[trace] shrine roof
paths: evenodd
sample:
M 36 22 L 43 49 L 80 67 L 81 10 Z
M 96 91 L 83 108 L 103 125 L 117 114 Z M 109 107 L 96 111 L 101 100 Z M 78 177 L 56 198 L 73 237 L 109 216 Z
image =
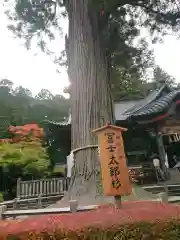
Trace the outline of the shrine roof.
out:
M 67 126 L 71 124 L 66 121 L 59 122 L 57 121 L 45 120 L 42 122 L 44 126 L 45 125 L 48 124 L 50 126 L 57 126 L 61 127 L 62 126 Z
M 170 106 L 175 98 L 179 95 L 180 97 L 180 90 L 175 90 L 163 96 L 156 100 L 151 102 L 145 106 L 135 112 L 133 112 L 133 116 L 142 116 L 161 113 L 164 111 L 167 111 Z
M 117 121 L 128 120 L 128 119 L 143 116 L 147 116 L 149 115 L 163 112 L 171 103 L 178 93 L 180 93 L 180 90 L 176 90 L 172 91 L 165 83 L 161 88 L 151 91 L 147 97 L 143 99 L 136 101 L 119 102 L 115 103 L 114 110 L 115 108 L 115 117 Z
M 67 118 L 63 121 L 54 121 L 46 119 L 42 121 L 43 125 L 46 125 L 47 124 L 51 126 L 60 126 L 58 127 L 65 126 L 69 126 L 71 123 L 71 115 L 69 114 L 68 118 Z

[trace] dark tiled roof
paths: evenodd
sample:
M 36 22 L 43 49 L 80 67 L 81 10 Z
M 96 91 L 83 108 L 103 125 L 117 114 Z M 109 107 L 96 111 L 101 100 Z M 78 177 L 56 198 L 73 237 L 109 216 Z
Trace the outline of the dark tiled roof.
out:
M 127 110 L 132 108 L 136 106 L 136 104 L 138 104 L 140 100 L 137 100 L 133 101 L 127 101 L 115 102 L 114 105 L 114 109 L 115 119 L 118 120 L 126 120 L 129 116 L 129 114 L 126 114 L 126 112 Z
M 43 123 L 45 124 L 49 124 L 59 126 L 67 126 L 71 124 L 71 114 L 69 114 L 68 118 L 64 121 L 59 122 L 48 120 L 44 120 Z
M 137 105 L 133 108 L 127 110 L 126 113 L 127 114 L 131 115 L 132 113 L 134 116 L 135 112 L 136 112 L 148 105 L 152 102 L 156 100 L 157 98 L 158 100 L 158 98 L 162 92 L 166 87 L 166 85 L 163 85 L 161 88 L 157 89 L 154 90 L 149 93 L 147 97 L 141 100 L 142 101 L 138 103 L 140 104 L 135 104 Z
M 172 102 L 179 94 L 180 97 L 180 90 L 174 90 L 166 95 L 161 97 L 155 101 L 152 102 L 148 104 L 142 108 L 132 114 L 132 117 L 135 117 L 148 115 L 160 113 L 168 109 Z
M 43 124 L 47 124 L 59 126 L 68 126 L 70 123 L 67 121 L 61 122 L 57 122 L 49 120 L 45 120 L 44 119 Z
M 166 96 L 170 91 L 169 87 L 168 87 L 165 85 L 164 84 L 161 88 L 151 91 L 146 98 L 135 101 L 122 101 L 118 103 L 115 103 L 114 109 L 115 113 L 115 117 L 117 121 L 120 120 L 126 120 L 131 117 L 140 115 L 143 110 L 147 108 L 161 96 L 164 91 Z

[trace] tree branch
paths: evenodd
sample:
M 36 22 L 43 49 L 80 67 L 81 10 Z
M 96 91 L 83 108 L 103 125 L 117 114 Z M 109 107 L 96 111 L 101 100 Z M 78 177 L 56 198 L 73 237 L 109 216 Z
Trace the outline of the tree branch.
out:
M 149 4 L 148 6 L 147 2 L 137 3 L 137 1 L 130 0 L 129 2 L 131 2 L 130 5 L 136 7 L 140 7 L 145 10 L 146 13 L 151 13 L 155 14 L 155 15 L 160 17 L 159 21 L 162 21 L 162 23 L 168 23 L 168 19 L 169 21 L 169 23 L 170 21 L 173 26 L 173 22 L 174 21 L 176 22 L 176 20 L 180 18 L 180 13 L 179 11 L 175 12 L 174 13 L 170 11 L 166 13 L 163 13 L 159 7 L 158 10 L 152 9 L 156 6 L 153 4 Z M 174 18 L 172 22 L 172 20 L 171 19 L 173 16 Z M 177 4 L 175 1 L 175 5 L 177 6 Z M 158 8 L 158 5 L 157 6 Z
M 104 14 L 102 15 L 100 15 L 100 28 L 102 29 L 107 25 L 108 21 L 109 18 L 111 14 L 117 10 L 117 8 L 122 6 L 127 2 L 124 0 L 122 0 L 120 4 L 119 1 L 120 0 L 112 0 L 111 2 L 104 6 L 104 9 L 100 9 L 100 10 L 104 10 Z

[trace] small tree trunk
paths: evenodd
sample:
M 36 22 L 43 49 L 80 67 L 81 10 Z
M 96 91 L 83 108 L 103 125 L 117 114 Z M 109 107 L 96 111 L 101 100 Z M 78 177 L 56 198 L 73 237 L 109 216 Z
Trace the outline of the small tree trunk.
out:
M 113 120 L 112 102 L 109 78 L 109 72 L 106 54 L 100 42 L 98 30 L 98 16 L 91 11 L 87 0 L 70 0 L 67 8 L 69 16 L 69 36 L 67 49 L 68 57 L 68 72 L 70 80 L 72 84 L 71 98 L 72 104 L 71 112 L 72 116 L 72 149 L 75 149 L 89 145 L 98 145 L 97 138 L 92 134 L 92 130 L 104 125 L 109 121 Z M 84 205 L 104 202 L 104 198 L 102 192 L 102 188 L 100 182 L 100 172 L 97 148 L 88 148 L 90 149 L 79 150 L 75 155 L 75 164 L 73 170 L 73 174 L 70 185 L 69 192 L 70 198 L 74 200 L 79 200 Z

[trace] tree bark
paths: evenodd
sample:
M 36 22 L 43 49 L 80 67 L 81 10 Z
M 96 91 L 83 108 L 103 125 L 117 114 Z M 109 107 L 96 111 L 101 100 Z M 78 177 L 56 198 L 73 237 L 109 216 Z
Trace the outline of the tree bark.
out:
M 68 72 L 71 84 L 72 84 L 71 96 L 72 106 L 71 110 L 72 118 L 72 150 L 90 145 L 98 145 L 97 138 L 92 134 L 92 130 L 100 127 L 106 124 L 107 121 L 113 121 L 113 114 L 108 65 L 106 53 L 101 44 L 98 29 L 98 15 L 93 12 L 87 0 L 70 0 L 68 4 L 69 26 L 69 31 L 67 51 L 68 57 Z M 89 149 L 80 150 L 75 153 L 75 162 L 69 190 L 69 197 L 74 200 L 79 200 L 80 204 L 84 205 L 104 202 L 100 178 L 100 168 L 98 158 L 98 153 L 97 148 L 87 148 Z

